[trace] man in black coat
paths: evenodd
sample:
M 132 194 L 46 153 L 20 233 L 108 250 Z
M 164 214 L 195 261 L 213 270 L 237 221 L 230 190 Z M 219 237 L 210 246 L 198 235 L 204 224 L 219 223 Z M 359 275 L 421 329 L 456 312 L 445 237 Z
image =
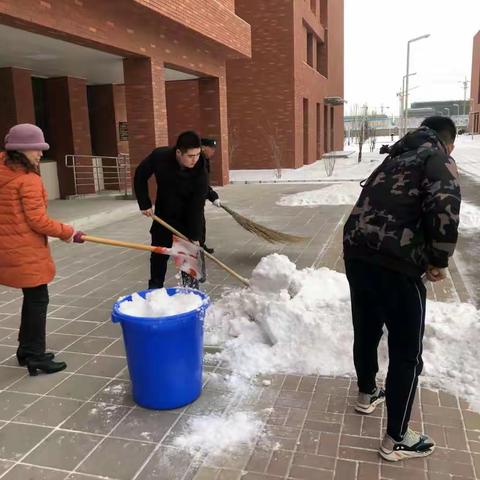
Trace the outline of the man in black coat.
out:
M 201 138 L 201 147 L 202 151 L 201 155 L 204 159 L 206 167 L 209 176 L 210 178 L 210 161 L 215 154 L 217 146 L 216 140 L 212 138 Z M 209 182 L 208 190 L 207 195 L 207 199 L 215 206 L 219 208 L 221 207 L 221 204 L 218 193 L 211 187 Z M 204 217 L 204 224 L 203 235 L 202 239 L 201 244 L 206 252 L 213 254 L 215 249 L 211 248 L 208 248 L 206 244 L 206 220 Z
M 198 244 L 202 240 L 204 220 L 204 206 L 208 188 L 208 177 L 204 159 L 200 157 L 201 149 L 200 137 L 194 131 L 187 131 L 180 134 L 174 147 L 161 147 L 156 149 L 137 166 L 134 178 L 134 191 L 142 214 L 149 217 L 153 215 L 152 203 L 148 191 L 148 181 L 151 176 L 155 175 L 157 190 L 155 205 L 155 214 L 164 220 L 188 238 Z M 150 276 L 149 285 L 150 289 L 163 287 L 167 268 L 168 256 L 152 253 L 150 261 Z M 153 246 L 172 247 L 172 233 L 161 225 L 154 221 L 150 230 Z M 184 282 L 194 287 L 199 285 L 186 280 L 186 276 L 182 275 Z
M 425 327 L 426 290 L 423 278 L 436 282 L 446 278 L 446 270 L 457 241 L 461 197 L 457 169 L 451 154 L 456 136 L 456 126 L 449 117 L 431 117 L 424 120 L 420 128 L 408 134 L 388 149 L 388 156 L 364 183 L 362 192 L 345 225 L 343 245 L 347 278 L 350 286 L 354 334 L 354 362 L 358 380 L 359 395 L 354 409 L 368 415 L 386 398 L 387 410 L 387 429 L 379 451 L 380 455 L 387 460 L 394 461 L 430 455 L 436 446 L 430 436 L 410 430 L 409 421 L 419 376 L 422 370 L 422 344 Z M 389 362 L 385 392 L 376 385 L 376 375 L 378 370 L 377 351 L 384 324 L 388 331 Z

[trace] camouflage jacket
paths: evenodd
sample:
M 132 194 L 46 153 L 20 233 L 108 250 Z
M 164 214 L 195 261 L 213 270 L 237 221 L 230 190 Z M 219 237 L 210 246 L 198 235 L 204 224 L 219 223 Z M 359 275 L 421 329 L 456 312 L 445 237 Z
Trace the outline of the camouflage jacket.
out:
M 427 266 L 448 267 L 448 259 L 453 253 L 457 240 L 461 196 L 456 165 L 453 159 L 447 153 L 446 148 L 434 131 L 424 127 L 406 135 L 389 149 L 389 154 L 380 166 L 362 184 L 363 190 L 344 227 L 343 245 L 345 258 L 358 258 L 415 276 L 423 274 Z

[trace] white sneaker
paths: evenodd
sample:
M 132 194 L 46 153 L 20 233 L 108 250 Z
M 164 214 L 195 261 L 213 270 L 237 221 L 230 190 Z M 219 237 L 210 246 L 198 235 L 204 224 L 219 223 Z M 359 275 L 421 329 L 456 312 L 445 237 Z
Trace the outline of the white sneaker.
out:
M 398 461 L 404 459 L 423 457 L 432 454 L 435 448 L 435 442 L 427 435 L 421 434 L 410 429 L 408 429 L 401 441 L 397 442 L 393 438 L 386 434 L 383 439 L 379 452 L 383 458 L 389 461 Z
M 375 391 L 371 394 L 359 392 L 356 405 L 354 407 L 356 411 L 365 414 L 370 414 L 375 410 L 377 406 L 385 401 L 385 393 L 383 389 L 377 387 Z

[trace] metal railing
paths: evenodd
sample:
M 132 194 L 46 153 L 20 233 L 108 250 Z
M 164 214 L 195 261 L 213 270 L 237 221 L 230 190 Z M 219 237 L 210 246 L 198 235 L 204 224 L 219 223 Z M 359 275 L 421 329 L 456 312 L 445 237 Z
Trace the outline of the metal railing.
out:
M 65 163 L 66 167 L 72 169 L 75 195 L 82 195 L 106 193 L 119 192 L 127 196 L 131 193 L 131 173 L 130 162 L 128 154 L 121 154 L 117 156 L 80 155 L 68 154 L 65 157 Z

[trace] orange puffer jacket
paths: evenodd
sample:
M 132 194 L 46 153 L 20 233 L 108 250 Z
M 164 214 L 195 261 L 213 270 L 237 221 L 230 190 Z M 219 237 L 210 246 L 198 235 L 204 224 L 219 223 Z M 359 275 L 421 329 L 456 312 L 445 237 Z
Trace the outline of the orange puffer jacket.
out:
M 0 157 L 0 284 L 16 288 L 23 288 L 34 287 L 51 282 L 55 275 L 55 266 L 49 249 L 47 235 L 67 240 L 74 234 L 73 228 L 49 218 L 47 214 L 47 195 L 40 175 L 32 172 L 27 173 L 21 167 L 14 170 L 5 165 L 5 153 L 1 152 Z

